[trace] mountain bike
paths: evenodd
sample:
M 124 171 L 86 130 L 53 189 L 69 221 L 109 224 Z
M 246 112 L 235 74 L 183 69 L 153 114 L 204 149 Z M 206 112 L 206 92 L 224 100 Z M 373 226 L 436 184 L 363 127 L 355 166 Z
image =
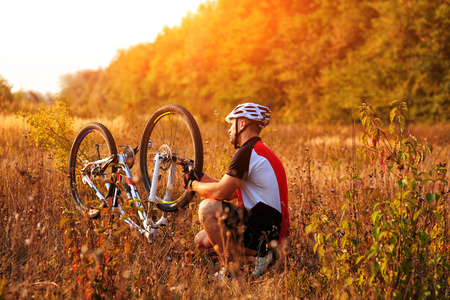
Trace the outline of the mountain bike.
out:
M 71 148 L 69 160 L 69 168 L 70 186 L 75 206 L 91 218 L 97 218 L 104 209 L 113 209 L 118 210 L 125 223 L 131 227 L 135 228 L 149 238 L 155 238 L 159 227 L 167 225 L 167 214 L 188 205 L 196 192 L 184 188 L 183 174 L 190 166 L 200 173 L 203 167 L 203 147 L 201 135 L 197 124 L 193 116 L 184 107 L 174 104 L 166 104 L 157 109 L 146 122 L 139 145 L 135 147 L 128 145 L 117 145 L 110 131 L 103 124 L 96 122 L 88 123 L 77 133 Z M 140 176 L 145 190 L 148 196 L 141 200 L 131 170 L 139 152 L 139 158 Z M 137 211 L 137 216 L 131 217 L 128 212 L 133 205 Z M 155 218 L 155 211 L 159 211 L 163 214 L 159 219 Z

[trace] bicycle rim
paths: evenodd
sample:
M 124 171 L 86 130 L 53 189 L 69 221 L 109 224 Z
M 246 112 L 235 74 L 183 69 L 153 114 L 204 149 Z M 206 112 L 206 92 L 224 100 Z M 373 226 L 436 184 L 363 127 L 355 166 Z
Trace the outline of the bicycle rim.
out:
M 184 108 L 175 104 L 167 104 L 155 111 L 146 124 L 141 141 L 140 150 L 140 166 L 141 174 L 146 192 L 150 192 L 151 184 L 155 161 L 154 160 L 156 152 L 162 154 L 167 158 L 161 165 L 157 187 L 158 208 L 164 211 L 174 211 L 188 204 L 194 195 L 194 192 L 185 190 L 184 185 L 183 174 L 180 166 L 173 166 L 180 158 L 194 159 L 194 167 L 198 172 L 202 172 L 203 162 L 203 147 L 200 132 L 197 124 L 191 114 Z M 173 174 L 173 190 L 167 199 L 168 182 L 170 174 Z
M 90 208 L 98 207 L 102 197 L 106 199 L 112 191 L 112 167 L 108 167 L 102 175 L 95 171 L 101 167 L 100 163 L 90 165 L 93 162 L 103 159 L 111 157 L 112 154 L 117 154 L 117 150 L 116 145 L 112 136 L 108 129 L 100 123 L 89 123 L 83 127 L 77 135 L 73 143 L 69 160 L 69 165 L 70 183 L 72 191 L 73 199 L 78 208 L 84 211 Z M 101 194 L 101 198 L 86 182 L 85 178 L 83 183 L 83 177 L 88 177 L 88 178 L 96 187 Z M 83 168 L 87 172 L 82 172 Z M 85 169 L 89 165 L 91 166 Z

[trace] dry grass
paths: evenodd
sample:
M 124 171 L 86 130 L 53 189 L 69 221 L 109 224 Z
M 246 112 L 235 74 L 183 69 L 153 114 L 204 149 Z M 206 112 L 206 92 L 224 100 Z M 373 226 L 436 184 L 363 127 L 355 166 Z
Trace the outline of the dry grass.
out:
M 311 128 L 300 125 L 271 125 L 264 131 L 263 140 L 278 155 L 285 165 L 288 180 L 292 233 L 290 247 L 284 248 L 276 265 L 261 278 L 256 279 L 243 273 L 226 283 L 217 283 L 209 279 L 219 266 L 217 259 L 201 255 L 194 247 L 193 238 L 200 229 L 196 216 L 199 198 L 187 208 L 169 216 L 170 224 L 166 230 L 168 234 L 160 232 L 157 241 L 152 244 L 139 234 L 121 226 L 117 219 L 109 218 L 109 224 L 114 228 L 108 236 L 101 233 L 101 224 L 72 213 L 76 211 L 69 192 L 67 175 L 56 172 L 48 154 L 34 147 L 23 132 L 27 130 L 22 121 L 9 116 L 0 115 L 0 241 L 0 299 L 27 298 L 98 298 L 230 299 L 267 299 L 334 298 L 333 290 L 319 274 L 319 261 L 313 251 L 314 242 L 304 234 L 310 215 L 320 210 L 337 219 L 342 215 L 340 208 L 345 201 L 345 193 L 349 188 L 349 183 L 339 181 L 354 164 L 362 179 L 357 188 L 364 190 L 368 188 L 383 190 L 387 180 L 376 167 L 364 162 L 355 151 L 358 141 L 353 137 L 352 128 L 337 128 L 333 127 Z M 203 124 L 199 125 L 203 136 L 205 151 L 205 172 L 220 178 L 225 171 L 234 151 L 229 143 L 226 124 Z M 430 165 L 439 162 L 449 164 L 449 127 L 417 127 L 408 129 L 421 137 L 426 137 L 436 145 Z M 114 121 L 100 120 L 111 130 L 118 144 L 125 143 L 137 146 L 143 125 L 129 125 L 119 119 Z M 363 208 L 372 204 L 362 195 L 358 200 Z M 87 120 L 77 120 L 74 127 L 78 130 Z M 242 262 L 245 267 L 251 268 L 252 260 Z

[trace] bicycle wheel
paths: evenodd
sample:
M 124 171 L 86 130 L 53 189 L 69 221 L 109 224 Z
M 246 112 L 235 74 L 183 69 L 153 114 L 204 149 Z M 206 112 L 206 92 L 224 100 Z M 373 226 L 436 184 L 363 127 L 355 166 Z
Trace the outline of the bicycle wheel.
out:
M 106 199 L 113 186 L 111 179 L 112 173 L 112 166 L 103 171 L 101 169 L 102 163 L 98 163 L 99 160 L 110 158 L 113 154 L 117 154 L 117 149 L 116 144 L 109 130 L 104 125 L 94 122 L 85 125 L 78 133 L 73 142 L 69 159 L 69 168 L 70 186 L 72 191 L 73 199 L 77 207 L 83 211 L 98 207 L 102 199 Z M 100 195 L 87 183 L 89 180 L 95 185 Z
M 152 175 L 154 170 L 155 156 L 158 153 L 164 156 L 164 160 L 161 164 L 158 183 L 156 188 L 156 195 L 158 199 L 157 207 L 161 210 L 167 212 L 174 211 L 187 205 L 193 197 L 195 192 L 184 189 L 183 173 L 181 167 L 173 165 L 177 163 L 180 159 L 194 159 L 194 169 L 200 173 L 203 167 L 203 147 L 201 135 L 198 126 L 193 117 L 184 107 L 176 104 L 166 104 L 155 111 L 146 123 L 140 143 L 140 169 L 144 187 L 149 194 L 151 187 Z M 173 179 L 173 188 L 169 183 Z

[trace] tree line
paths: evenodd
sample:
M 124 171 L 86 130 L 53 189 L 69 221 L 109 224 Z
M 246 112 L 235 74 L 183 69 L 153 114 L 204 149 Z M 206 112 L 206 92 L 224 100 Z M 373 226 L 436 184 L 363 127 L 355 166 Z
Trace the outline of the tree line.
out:
M 329 122 L 330 120 L 348 122 L 361 104 L 366 103 L 374 108 L 376 113 L 385 115 L 393 99 L 408 103 L 410 120 L 421 122 L 444 122 L 450 120 L 450 35 L 448 31 L 450 19 L 450 6 L 448 0 L 259 0 L 216 0 L 203 3 L 196 13 L 187 14 L 179 26 L 164 29 L 152 43 L 143 43 L 119 51 L 107 68 L 95 70 L 84 70 L 63 76 L 60 98 L 66 102 L 72 114 L 84 117 L 94 117 L 100 114 L 107 116 L 121 114 L 131 119 L 140 114 L 147 115 L 160 105 L 171 102 L 182 104 L 199 117 L 210 118 L 216 112 L 224 115 L 238 103 L 253 101 L 269 106 L 283 122 Z

